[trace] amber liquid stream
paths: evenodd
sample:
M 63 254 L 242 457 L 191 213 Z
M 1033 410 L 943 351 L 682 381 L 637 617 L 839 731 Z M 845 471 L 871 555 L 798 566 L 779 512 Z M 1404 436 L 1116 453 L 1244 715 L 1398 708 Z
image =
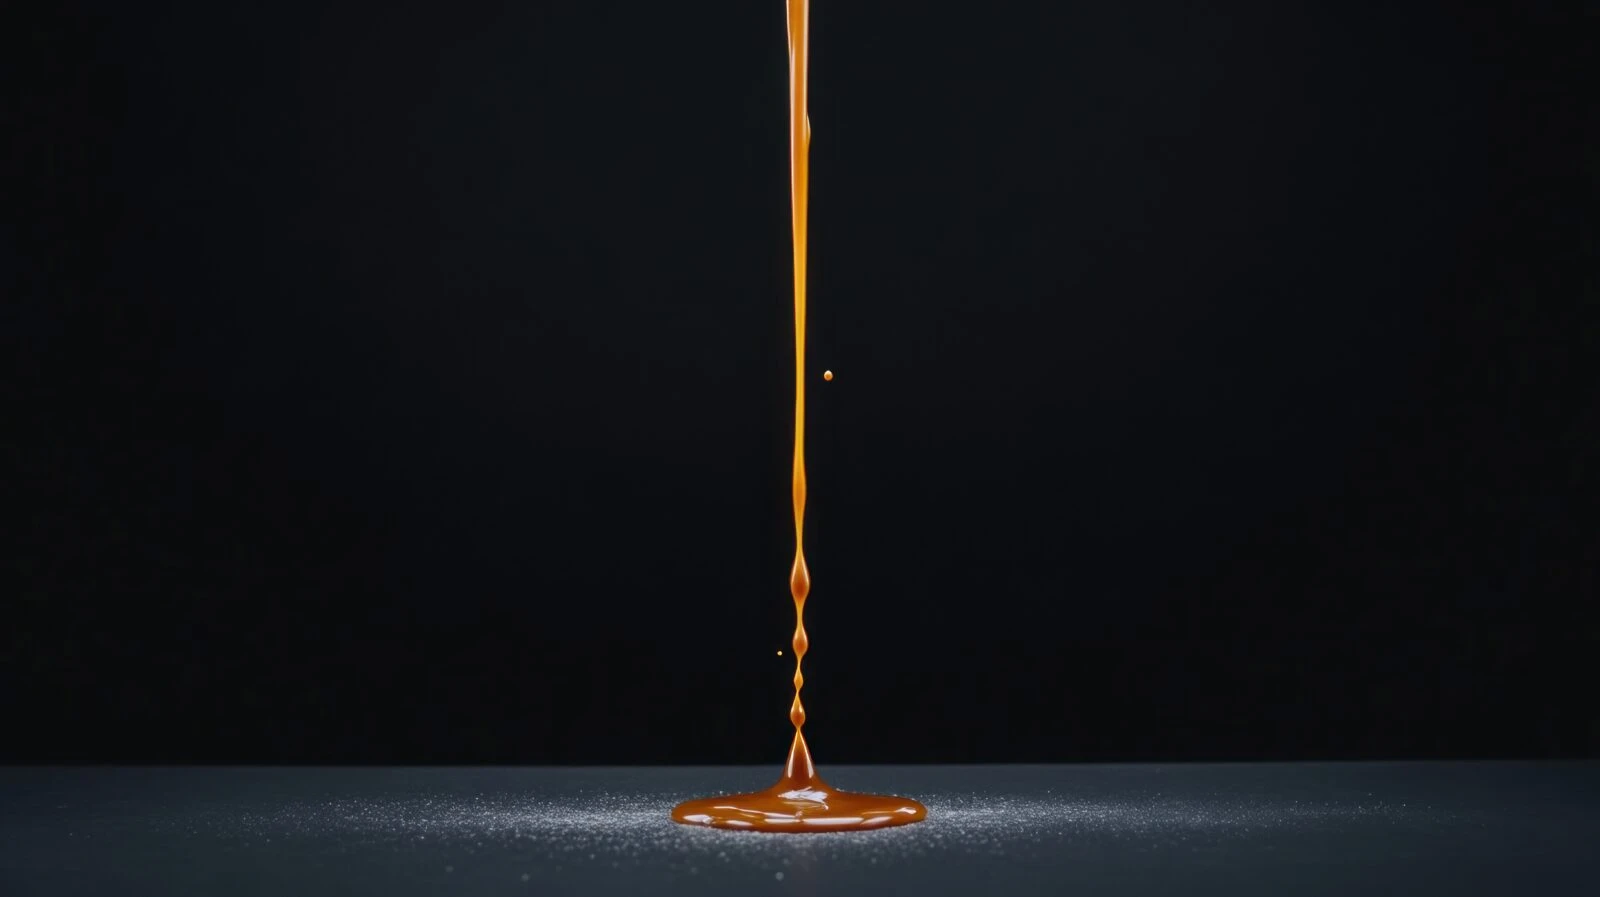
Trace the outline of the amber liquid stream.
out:
M 793 241 L 796 386 L 792 482 L 796 550 L 789 582 L 797 618 L 792 643 L 795 658 L 794 697 L 789 714 L 795 733 L 781 779 L 762 792 L 690 800 L 676 807 L 671 815 L 677 822 L 724 828 L 779 832 L 861 830 L 918 822 L 926 817 L 926 808 L 909 798 L 846 792 L 831 787 L 818 776 L 802 732 L 806 716 L 800 693 L 803 685 L 802 662 L 809 645 L 802 615 L 811 585 L 803 548 L 803 525 L 807 491 L 804 457 L 805 399 L 806 237 L 810 125 L 806 110 L 809 0 L 787 0 L 790 71 L 791 189 Z

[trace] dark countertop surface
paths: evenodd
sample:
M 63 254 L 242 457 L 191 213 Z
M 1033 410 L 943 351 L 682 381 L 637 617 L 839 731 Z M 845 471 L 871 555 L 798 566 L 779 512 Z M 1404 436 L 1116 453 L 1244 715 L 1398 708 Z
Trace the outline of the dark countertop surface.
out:
M 924 824 L 862 833 L 777 835 L 692 828 L 671 823 L 667 813 L 679 799 L 768 786 L 779 770 L 765 767 L 486 768 L 0 768 L 0 895 L 494 895 L 1213 894 L 1507 894 L 1600 895 L 1600 764 L 1587 762 L 824 767 L 821 773 L 837 787 L 912 795 L 930 808 Z

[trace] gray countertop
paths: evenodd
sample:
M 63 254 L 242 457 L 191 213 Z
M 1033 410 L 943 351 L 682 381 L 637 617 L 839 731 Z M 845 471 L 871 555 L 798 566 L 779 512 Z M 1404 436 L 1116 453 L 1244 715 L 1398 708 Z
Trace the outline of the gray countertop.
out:
M 930 818 L 922 824 L 863 833 L 776 835 L 691 828 L 671 823 L 668 811 L 679 799 L 769 786 L 778 767 L 478 768 L 0 768 L 0 895 L 329 895 L 794 894 L 1274 894 L 1600 894 L 1600 763 L 1369 763 L 1308 764 L 824 767 L 821 773 L 837 787 L 903 794 L 925 802 Z

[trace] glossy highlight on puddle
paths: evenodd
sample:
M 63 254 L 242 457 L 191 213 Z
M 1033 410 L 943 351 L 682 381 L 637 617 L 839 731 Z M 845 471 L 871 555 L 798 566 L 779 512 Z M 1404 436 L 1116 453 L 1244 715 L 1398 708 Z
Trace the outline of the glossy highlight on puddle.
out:
M 723 828 L 775 832 L 812 832 L 874 829 L 919 821 L 927 817 L 924 805 L 908 798 L 846 792 L 831 787 L 818 776 L 802 732 L 807 713 L 800 698 L 803 685 L 802 662 L 810 643 L 804 625 L 804 606 L 812 586 L 804 554 L 804 514 L 807 490 L 804 450 L 805 400 L 806 236 L 810 126 L 806 110 L 809 0 L 787 0 L 790 71 L 791 187 L 794 278 L 795 352 L 795 410 L 792 479 L 795 555 L 790 574 L 790 589 L 797 617 L 791 644 L 795 655 L 794 695 L 789 714 L 795 732 L 782 778 L 766 791 L 691 800 L 677 806 L 671 814 L 676 822 Z

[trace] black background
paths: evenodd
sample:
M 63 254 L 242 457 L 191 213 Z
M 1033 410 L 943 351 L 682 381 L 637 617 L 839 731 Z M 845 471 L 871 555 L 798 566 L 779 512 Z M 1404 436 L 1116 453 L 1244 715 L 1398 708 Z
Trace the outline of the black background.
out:
M 4 430 L 1 451 L 4 730 L 0 758 L 13 761 L 274 762 L 778 763 L 786 746 L 791 362 L 784 12 L 782 2 L 585 2 L 289 6 L 275 3 L 57 4 L 13 14 L 5 30 Z M 809 731 L 819 762 L 1581 755 L 1600 749 L 1592 680 L 1600 549 L 1593 162 L 1579 65 L 1592 48 L 1594 13 L 1539 5 L 1248 3 L 924 3 L 817 0 L 813 15 L 813 128 Z

